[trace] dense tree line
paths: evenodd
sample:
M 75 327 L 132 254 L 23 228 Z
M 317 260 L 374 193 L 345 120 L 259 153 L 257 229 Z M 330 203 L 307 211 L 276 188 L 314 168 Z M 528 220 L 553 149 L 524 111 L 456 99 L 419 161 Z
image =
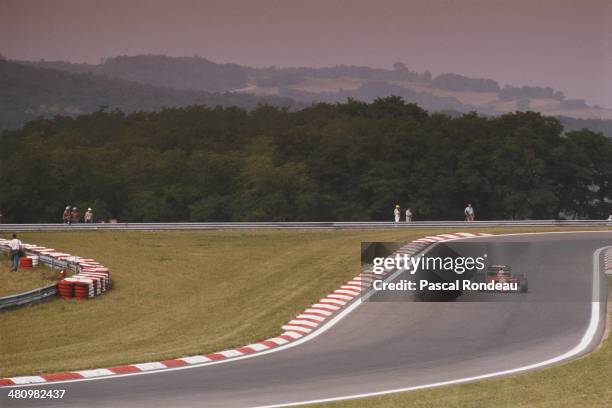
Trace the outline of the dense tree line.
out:
M 460 113 L 465 113 L 476 110 L 475 106 L 462 103 L 460 100 L 453 96 L 437 96 L 430 92 L 422 91 L 416 91 L 412 89 L 398 85 L 391 84 L 383 81 L 369 81 L 353 90 L 342 90 L 335 92 L 322 92 L 314 93 L 283 87 L 279 88 L 279 95 L 285 98 L 313 103 L 322 102 L 332 103 L 346 100 L 349 98 L 366 102 L 371 102 L 383 95 L 397 95 L 430 111 L 454 111 Z M 486 109 L 487 113 L 492 114 L 496 113 L 494 109 Z M 486 110 L 481 108 L 481 113 Z
M 537 98 L 554 99 L 561 101 L 565 99 L 564 93 L 560 91 L 556 91 L 550 87 L 528 86 L 517 87 L 509 85 L 507 85 L 499 91 L 498 96 L 499 100 L 515 100 L 523 98 L 528 98 L 533 99 Z
M 452 73 L 444 73 L 446 74 L 441 74 L 435 77 L 432 82 L 432 86 L 436 88 L 445 89 L 455 91 L 491 92 L 495 93 L 500 91 L 500 86 L 496 81 L 489 79 L 475 78 L 471 78 Z
M 563 134 L 559 120 L 531 112 L 509 114 L 489 119 L 473 113 L 455 117 L 430 113 L 395 96 L 368 103 L 352 100 L 339 104 L 317 104 L 297 112 L 263 105 L 253 110 L 200 106 L 166 109 L 156 113 L 108 111 L 102 110 L 75 118 L 59 117 L 31 121 L 20 131 L 6 131 L 1 136 L 0 171 L 0 206 L 6 222 L 58 221 L 64 205 L 93 206 L 97 218 L 117 218 L 122 221 L 202 221 L 391 220 L 394 204 L 412 208 L 416 219 L 461 219 L 466 202 L 474 204 L 479 219 L 583 217 L 605 218 L 610 210 L 612 194 L 612 140 L 586 129 Z

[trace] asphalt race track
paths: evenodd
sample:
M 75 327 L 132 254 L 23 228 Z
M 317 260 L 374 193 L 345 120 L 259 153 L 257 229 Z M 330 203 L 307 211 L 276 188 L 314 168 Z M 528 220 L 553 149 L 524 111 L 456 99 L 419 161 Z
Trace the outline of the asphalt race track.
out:
M 47 389 L 66 389 L 64 400 L 7 400 L 8 388 L 1 388 L 0 406 L 139 407 L 239 407 L 272 405 L 339 397 L 424 385 L 503 371 L 545 361 L 563 355 L 579 343 L 592 321 L 592 300 L 601 301 L 600 316 L 589 350 L 597 345 L 603 332 L 607 284 L 602 271 L 594 280 L 593 255 L 598 248 L 612 245 L 612 232 L 594 232 L 483 237 L 462 241 L 470 244 L 470 251 L 483 251 L 512 266 L 514 270 L 528 272 L 529 293 L 506 295 L 498 302 L 491 302 L 498 294 L 485 293 L 459 297 L 457 301 L 444 303 L 387 301 L 383 302 L 365 302 L 324 333 L 298 346 L 261 356 L 209 366 L 144 375 L 38 386 Z M 599 287 L 598 299 L 593 299 L 593 287 Z

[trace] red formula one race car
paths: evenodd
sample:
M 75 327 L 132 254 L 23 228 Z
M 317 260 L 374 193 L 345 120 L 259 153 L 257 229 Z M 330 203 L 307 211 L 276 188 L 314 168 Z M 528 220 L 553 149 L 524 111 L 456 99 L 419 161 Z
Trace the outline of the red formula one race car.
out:
M 512 291 L 517 291 L 525 294 L 528 290 L 528 281 L 526 276 L 522 274 L 513 274 L 510 267 L 506 265 L 490 265 L 487 269 L 484 279 L 485 283 L 515 284 L 517 289 Z

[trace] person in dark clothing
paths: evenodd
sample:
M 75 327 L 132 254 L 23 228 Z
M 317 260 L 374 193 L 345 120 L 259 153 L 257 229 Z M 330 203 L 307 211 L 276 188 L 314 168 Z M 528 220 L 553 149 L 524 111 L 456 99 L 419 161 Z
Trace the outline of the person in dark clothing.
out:
M 62 220 L 64 224 L 70 224 L 71 222 L 71 208 L 70 206 L 66 206 L 62 216 Z
M 73 207 L 72 209 L 71 216 L 71 222 L 74 223 L 79 223 L 80 221 L 80 213 L 77 209 L 77 207 Z

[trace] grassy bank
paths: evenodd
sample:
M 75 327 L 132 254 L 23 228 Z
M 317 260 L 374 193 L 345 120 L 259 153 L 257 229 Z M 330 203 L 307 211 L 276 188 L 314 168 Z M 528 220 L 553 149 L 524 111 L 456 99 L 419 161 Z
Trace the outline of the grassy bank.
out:
M 51 283 L 55 282 L 57 273 L 52 271 L 48 268 L 42 266 L 31 269 L 24 269 L 17 272 L 11 272 L 9 262 L 9 257 L 4 253 L 0 253 L 0 297 L 16 294 L 44 286 Z
M 525 374 L 449 387 L 403 393 L 381 397 L 367 398 L 329 404 L 312 405 L 312 407 L 329 408 L 363 408 L 367 407 L 388 408 L 402 407 L 429 408 L 441 407 L 448 408 L 480 407 L 487 408 L 510 407 L 514 408 L 521 407 L 555 408 L 559 407 L 588 408 L 600 407 L 605 408 L 612 406 L 612 338 L 608 337 L 596 351 L 580 359 L 558 366 Z M 612 294 L 612 279 L 609 279 L 609 297 L 607 321 L 608 329 L 612 324 L 612 305 L 610 301 Z
M 299 311 L 334 289 L 359 271 L 359 250 L 361 241 L 406 241 L 426 235 L 453 231 L 448 230 L 355 231 L 231 231 L 22 233 L 20 238 L 25 242 L 51 246 L 65 252 L 96 259 L 111 268 L 115 286 L 111 292 L 92 300 L 81 302 L 59 300 L 0 314 L 0 376 L 19 375 L 89 368 L 169 358 L 215 351 L 263 339 L 279 333 L 280 326 Z M 482 229 L 489 232 L 534 231 L 533 227 L 532 228 Z M 74 352 L 75 349 L 96 351 L 90 353 Z

